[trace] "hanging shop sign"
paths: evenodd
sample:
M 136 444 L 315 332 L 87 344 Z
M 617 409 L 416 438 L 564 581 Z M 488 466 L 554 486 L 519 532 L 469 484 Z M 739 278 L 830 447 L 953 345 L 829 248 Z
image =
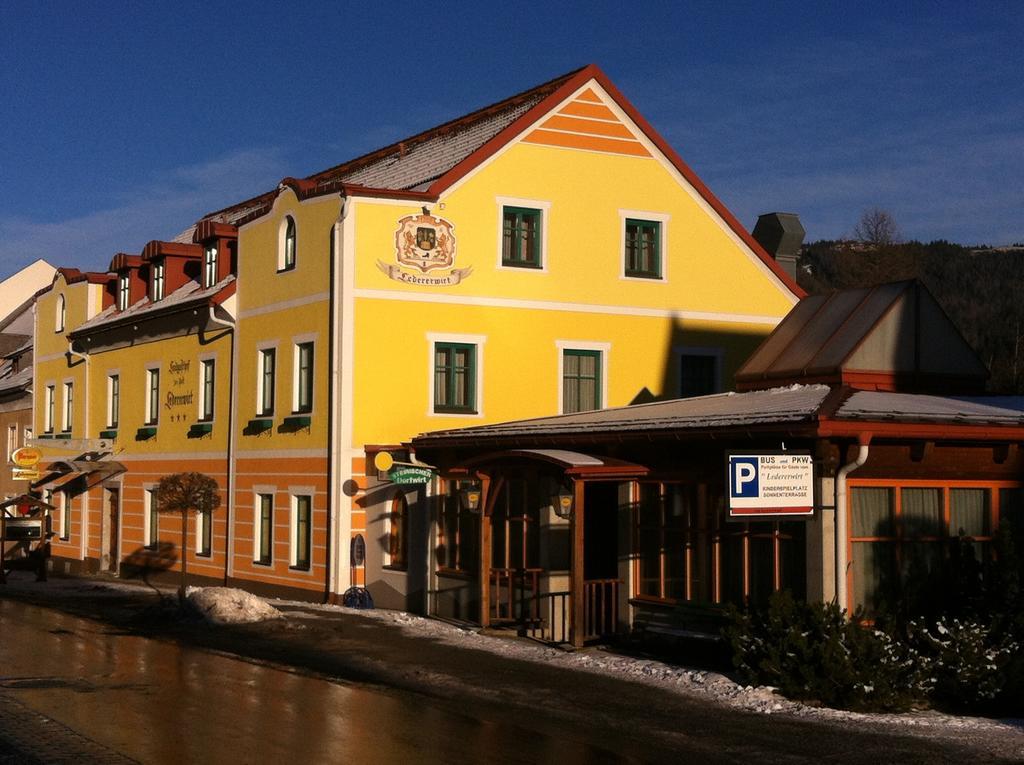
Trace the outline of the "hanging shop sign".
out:
M 2 527 L 0 538 L 5 541 L 41 540 L 43 535 L 43 518 L 2 518 Z
M 12 480 L 19 481 L 34 481 L 39 480 L 41 476 L 41 472 L 33 468 L 16 468 L 12 468 Z
M 409 485 L 416 484 L 425 484 L 432 480 L 434 473 L 432 469 L 423 467 L 402 465 L 404 466 L 396 466 L 387 473 L 388 478 L 392 483 Z
M 456 242 L 453 223 L 445 219 L 425 213 L 401 218 L 395 234 L 395 257 L 397 265 L 377 260 L 378 268 L 391 279 L 408 284 L 431 286 L 450 286 L 457 285 L 471 274 L 473 267 L 455 268 Z
M 42 460 L 42 453 L 40 449 L 33 447 L 25 446 L 15 450 L 10 456 L 10 458 L 14 465 L 20 468 L 33 468 Z
M 778 517 L 796 518 L 813 516 L 814 506 L 814 473 L 812 456 L 808 452 L 778 451 L 779 452 L 731 453 L 727 454 L 727 477 L 729 505 L 729 518 L 735 520 Z

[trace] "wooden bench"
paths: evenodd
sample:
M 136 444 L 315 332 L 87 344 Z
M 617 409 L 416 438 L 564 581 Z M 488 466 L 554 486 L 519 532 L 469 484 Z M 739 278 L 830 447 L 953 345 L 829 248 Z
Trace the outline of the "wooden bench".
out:
M 722 643 L 721 629 L 725 623 L 724 611 L 716 607 L 691 604 L 680 604 L 666 607 L 641 601 L 630 601 L 636 609 L 633 626 L 634 632 L 642 638 L 649 634 L 681 641 L 690 640 L 711 643 Z

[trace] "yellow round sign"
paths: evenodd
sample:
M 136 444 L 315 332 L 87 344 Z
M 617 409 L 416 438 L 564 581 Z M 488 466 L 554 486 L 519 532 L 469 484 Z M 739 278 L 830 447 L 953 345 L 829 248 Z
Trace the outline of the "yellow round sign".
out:
M 12 462 L 18 467 L 29 468 L 33 467 L 39 463 L 42 457 L 41 451 L 34 447 L 29 447 L 25 446 L 15 450 L 11 455 Z
M 391 469 L 394 463 L 394 459 L 390 453 L 385 451 L 381 451 L 376 454 L 374 458 L 374 465 L 378 471 L 386 472 Z

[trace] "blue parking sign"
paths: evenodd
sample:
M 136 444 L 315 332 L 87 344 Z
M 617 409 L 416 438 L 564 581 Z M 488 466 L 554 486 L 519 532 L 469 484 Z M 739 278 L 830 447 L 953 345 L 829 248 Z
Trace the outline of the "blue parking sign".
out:
M 759 461 L 757 457 L 730 457 L 729 481 L 730 485 L 730 496 L 734 498 L 751 498 L 759 496 Z

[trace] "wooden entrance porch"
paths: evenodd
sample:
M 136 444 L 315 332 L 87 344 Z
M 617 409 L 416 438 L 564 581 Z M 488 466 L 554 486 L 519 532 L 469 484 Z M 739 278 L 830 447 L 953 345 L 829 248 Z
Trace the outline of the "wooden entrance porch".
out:
M 509 626 L 526 635 L 548 642 L 582 647 L 585 643 L 611 636 L 624 627 L 624 614 L 619 610 L 628 593 L 619 567 L 621 555 L 618 536 L 620 491 L 623 482 L 646 476 L 648 469 L 636 464 L 563 450 L 532 449 L 490 454 L 468 462 L 452 472 L 479 486 L 479 543 L 480 623 L 485 627 Z

